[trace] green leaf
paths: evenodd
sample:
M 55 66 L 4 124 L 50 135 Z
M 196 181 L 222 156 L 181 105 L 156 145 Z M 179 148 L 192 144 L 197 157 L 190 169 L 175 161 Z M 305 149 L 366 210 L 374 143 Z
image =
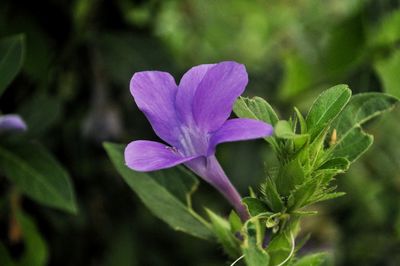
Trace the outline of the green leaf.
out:
M 333 127 L 337 130 L 338 140 L 346 136 L 351 129 L 358 127 L 370 120 L 380 115 L 393 109 L 399 100 L 392 96 L 382 93 L 372 92 L 367 93 L 363 93 L 359 94 L 353 96 L 347 106 L 333 124 Z
M 291 125 L 288 121 L 284 120 L 280 120 L 276 123 L 275 128 L 275 134 L 278 138 L 289 139 L 307 138 L 309 136 L 306 134 L 302 134 L 300 135 L 295 133 Z
M 322 164 L 318 169 L 318 170 L 323 169 L 336 169 L 344 171 L 348 170 L 348 169 L 350 165 L 350 161 L 348 159 L 341 157 L 337 157 L 339 158 L 334 158 L 327 161 Z
M 307 131 L 307 125 L 305 119 L 301 113 L 298 109 L 299 108 L 294 107 L 295 112 L 298 120 L 300 123 L 300 129 L 301 129 L 300 133 L 303 134 L 307 133 L 308 129 Z
M 333 146 L 329 152 L 333 157 L 344 157 L 351 162 L 353 162 L 359 158 L 364 152 L 366 152 L 373 142 L 373 136 L 364 132 L 360 127 L 355 127 L 346 133 L 344 137 L 340 139 L 340 141 L 334 146 Z
M 258 97 L 250 98 L 243 97 L 239 97 L 239 98 L 235 103 L 233 110 L 238 117 L 245 118 L 250 118 L 260 120 L 273 125 L 277 123 L 279 119 L 277 115 L 269 103 L 262 98 Z
M 25 250 L 18 264 L 18 265 L 23 266 L 42 266 L 47 265 L 49 254 L 47 245 L 45 241 L 41 235 L 37 227 L 31 217 L 24 213 L 20 211 L 17 214 L 17 221 L 21 227 L 25 246 Z
M 76 201 L 69 175 L 60 164 L 44 147 L 37 143 L 25 142 L 10 146 L 4 147 L 0 147 L 0 165 L 6 175 L 23 193 L 39 203 L 73 213 L 77 213 Z
M 351 91 L 347 85 L 337 85 L 323 92 L 319 96 L 313 104 L 306 118 L 307 127 L 309 132 L 311 135 L 311 141 L 317 136 L 336 118 L 346 105 L 350 99 L 351 95 Z
M 266 204 L 262 201 L 256 198 L 248 197 L 246 197 L 242 199 L 242 201 L 246 206 L 249 212 L 252 217 L 259 215 L 257 214 L 268 212 L 268 208 Z
M 299 229 L 299 219 L 292 217 L 292 218 L 284 229 L 279 231 L 277 234 L 273 235 L 271 240 L 267 248 L 267 252 L 268 252 L 271 258 L 271 265 L 288 265 L 288 263 L 282 264 L 286 261 L 289 262 L 293 258 L 295 247 L 295 243 L 294 239 Z
M 353 96 L 351 100 L 339 117 L 336 120 L 333 125 L 337 132 L 337 142 L 328 152 L 334 157 L 344 157 L 353 162 L 367 150 L 371 145 L 373 141 L 373 136 L 366 133 L 361 129 L 361 125 L 382 114 L 393 109 L 398 101 L 396 98 L 382 93 L 370 92 L 372 93 L 364 93 Z
M 241 118 L 248 118 L 260 120 L 272 125 L 273 127 L 277 123 L 279 119 L 277 115 L 273 109 L 268 102 L 263 99 L 259 97 L 255 97 L 251 99 L 243 97 L 238 97 L 240 98 L 236 101 L 233 109 L 236 115 Z M 273 146 L 277 147 L 276 141 L 274 137 L 263 138 Z
M 383 85 L 385 92 L 386 92 L 400 98 L 400 80 L 399 76 L 400 62 L 400 50 L 396 50 L 387 58 L 382 59 L 377 61 L 374 65 L 375 68 Z
M 247 229 L 247 235 L 245 236 L 245 240 L 242 246 L 242 249 L 245 261 L 247 266 L 259 266 L 263 265 L 268 266 L 270 262 L 270 257 L 268 253 L 260 247 L 257 243 L 257 231 L 253 228 L 252 227 Z
M 307 205 L 309 201 L 309 200 L 316 192 L 318 188 L 318 179 L 314 178 L 308 180 L 299 186 L 294 190 L 291 193 L 288 199 L 288 209 L 289 211 L 293 211 L 303 207 Z
M 240 232 L 240 229 L 241 231 L 243 225 L 241 220 L 237 213 L 236 212 L 232 210 L 229 216 L 229 221 L 231 229 L 231 232 L 234 233 Z
M 270 209 L 274 212 L 279 212 L 282 210 L 284 206 L 281 198 L 277 190 L 275 182 L 270 177 L 266 177 L 265 183 L 263 183 L 261 187 L 261 191 L 263 195 L 263 198 Z
M 292 265 L 294 266 L 316 266 L 329 265 L 328 262 L 329 262 L 329 258 L 327 253 L 317 253 L 313 254 L 304 256 L 298 260 Z
M 21 68 L 24 56 L 25 50 L 24 35 L 20 34 L 0 40 L 0 97 L 7 87 L 17 75 Z
M 226 253 L 232 258 L 238 257 L 240 254 L 240 249 L 238 240 L 231 231 L 230 225 L 229 222 L 208 209 L 206 209 L 207 212 L 212 224 L 213 230 L 218 240 L 218 241 L 223 247 Z
M 275 181 L 278 193 L 283 196 L 288 196 L 290 193 L 295 187 L 295 186 L 299 185 L 303 182 L 305 178 L 305 174 L 303 169 L 299 161 L 300 160 L 295 159 L 280 167 L 279 173 Z
M 154 215 L 161 219 L 176 230 L 184 232 L 203 239 L 211 239 L 213 235 L 206 222 L 197 215 L 190 207 L 190 196 L 194 191 L 198 185 L 198 180 L 192 175 L 178 167 L 161 171 L 145 173 L 141 172 L 137 172 L 128 168 L 125 164 L 124 157 L 124 145 L 108 143 L 103 144 L 114 166 L 121 175 L 124 180 L 139 197 L 142 201 L 151 211 Z

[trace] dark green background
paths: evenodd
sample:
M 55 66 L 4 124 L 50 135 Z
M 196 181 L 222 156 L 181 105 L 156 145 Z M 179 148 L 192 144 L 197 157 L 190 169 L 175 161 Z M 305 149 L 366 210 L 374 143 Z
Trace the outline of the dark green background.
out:
M 2 0 L 0 4 L 0 37 L 21 33 L 26 35 L 26 55 L 23 70 L 0 100 L 1 109 L 3 113 L 18 112 L 36 126 L 28 132 L 47 146 L 71 174 L 78 199 L 79 213 L 75 216 L 41 206 L 25 198 L 23 208 L 33 216 L 49 248 L 49 265 L 230 265 L 218 245 L 175 232 L 151 214 L 115 172 L 101 145 L 104 140 L 125 143 L 137 139 L 157 139 L 142 113 L 137 109 L 129 92 L 129 80 L 134 72 L 145 70 L 164 70 L 172 73 L 178 82 L 184 72 L 193 65 L 229 60 L 234 60 L 245 64 L 249 73 L 250 81 L 245 94 L 262 96 L 285 117 L 290 116 L 294 104 L 304 112 L 321 90 L 340 83 L 349 84 L 353 92 L 380 91 L 400 96 L 400 1 L 345 1 L 341 0 L 267 1 L 253 0 L 241 1 L 189 0 L 141 1 L 119 0 L 46 0 L 42 1 Z M 338 190 L 348 192 L 345 197 L 315 207 L 321 215 L 305 219 L 303 233 L 313 233 L 303 252 L 326 250 L 333 254 L 337 265 L 398 265 L 400 261 L 400 141 L 399 108 L 366 129 L 375 135 L 375 145 L 346 175 L 337 177 Z M 263 165 L 273 166 L 274 160 L 266 143 L 261 141 L 225 144 L 219 147 L 218 156 L 227 173 L 243 195 L 249 186 L 256 188 L 263 176 Z M 229 205 L 205 183 L 202 183 L 194 199 L 199 211 L 204 204 L 223 214 L 229 212 Z M 11 244 L 7 239 L 7 207 L 0 210 L 1 239 L 17 258 L 24 244 Z M 5 195 L 12 185 L 1 176 L 0 183 L 1 192 Z

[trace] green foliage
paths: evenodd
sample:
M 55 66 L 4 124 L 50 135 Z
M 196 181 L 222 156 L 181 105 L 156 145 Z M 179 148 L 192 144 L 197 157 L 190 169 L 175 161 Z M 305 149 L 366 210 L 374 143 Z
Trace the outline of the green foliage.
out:
M 400 50 L 396 50 L 390 57 L 381 59 L 376 62 L 374 66 L 384 86 L 386 92 L 391 94 L 397 97 L 400 97 L 400 81 L 398 75 L 400 67 Z M 399 37 L 400 39 L 400 32 Z
M 9 37 L 0 40 L 0 97 L 7 87 L 20 71 L 24 58 L 25 48 L 24 35 L 17 35 Z
M 330 265 L 329 260 L 329 255 L 326 253 L 317 253 L 313 254 L 304 256 L 298 260 L 292 265 L 294 266 L 325 266 Z
M 233 110 L 238 117 L 255 119 L 263 121 L 270 124 L 274 126 L 279 120 L 278 116 L 269 103 L 263 99 L 259 97 L 255 97 L 251 99 L 243 97 L 239 97 L 239 99 L 235 102 Z M 273 137 L 269 137 L 264 139 L 274 147 L 278 145 Z
M 311 107 L 306 118 L 307 127 L 311 136 L 311 141 L 315 139 L 332 121 L 343 109 L 346 105 L 350 99 L 351 95 L 351 91 L 347 85 L 338 85 L 323 92 L 316 100 Z
M 2 266 L 43 266 L 47 265 L 49 254 L 48 247 L 33 219 L 27 214 L 20 210 L 15 213 L 16 217 L 16 222 L 21 231 L 24 243 L 24 247 L 23 252 L 21 256 L 18 260 L 14 260 L 9 253 L 4 245 L 0 242 L 0 262 Z
M 268 266 L 270 263 L 270 257 L 268 253 L 262 248 L 260 244 L 257 240 L 257 234 L 260 233 L 256 231 L 254 227 L 250 226 L 250 227 L 246 229 L 247 231 L 245 235 L 246 236 L 244 241 L 242 245 L 242 249 L 245 261 L 248 266 L 256 266 L 263 265 Z
M 104 146 L 114 166 L 121 175 L 125 181 L 136 193 L 146 206 L 157 216 L 176 230 L 184 232 L 203 239 L 210 239 L 212 235 L 208 224 L 195 213 L 191 208 L 191 195 L 196 189 L 198 185 L 198 180 L 191 174 L 180 167 L 156 172 L 144 173 L 137 172 L 130 169 L 125 165 L 123 153 L 124 149 L 123 145 L 109 143 L 105 143 Z
M 240 255 L 239 250 L 239 241 L 232 232 L 231 224 L 225 219 L 219 216 L 207 208 L 207 213 L 210 219 L 212 226 L 213 230 L 218 242 L 223 246 L 224 250 L 231 258 L 235 258 Z
M 242 201 L 246 206 L 248 211 L 251 216 L 257 216 L 258 214 L 268 212 L 268 208 L 266 204 L 262 201 L 256 198 L 250 197 L 246 197 L 242 199 Z
M 48 249 L 47 245 L 45 241 L 41 235 L 37 227 L 31 217 L 21 211 L 17 213 L 17 221 L 21 227 L 24 240 L 25 247 L 25 251 L 18 264 L 18 265 L 23 266 L 42 266 L 47 265 L 48 255 Z
M 77 213 L 76 201 L 69 175 L 64 169 L 44 147 L 37 143 L 25 142 L 21 142 L 16 144 L 0 146 L 0 165 L 5 174 L 23 193 L 39 203 L 73 213 Z
M 243 200 L 247 207 L 252 218 L 250 220 L 259 239 L 265 229 L 272 228 L 271 240 L 266 250 L 273 265 L 290 263 L 294 252 L 294 240 L 299 229 L 298 224 L 299 218 L 306 215 L 315 214 L 315 212 L 303 212 L 303 208 L 317 202 L 331 199 L 345 195 L 341 192 L 335 192 L 336 187 L 331 184 L 335 176 L 348 170 L 350 164 L 360 157 L 371 145 L 373 138 L 361 129 L 361 125 L 386 112 L 393 109 L 398 100 L 391 96 L 380 93 L 369 93 L 359 94 L 352 97 L 350 89 L 345 85 L 338 85 L 323 92 L 312 105 L 305 120 L 299 111 L 295 108 L 295 116 L 288 120 L 275 121 L 275 130 L 274 149 L 279 160 L 279 166 L 270 170 L 267 178 L 261 188 L 262 195 L 259 199 L 254 197 Z M 240 99 L 236 113 L 240 116 L 250 117 L 258 119 L 267 113 L 275 113 L 265 108 L 258 110 L 260 114 L 256 116 L 249 112 L 251 108 L 248 101 Z M 296 262 L 300 265 L 324 265 L 325 257 L 318 255 L 305 257 Z M 245 223 L 244 228 L 249 228 L 249 223 Z

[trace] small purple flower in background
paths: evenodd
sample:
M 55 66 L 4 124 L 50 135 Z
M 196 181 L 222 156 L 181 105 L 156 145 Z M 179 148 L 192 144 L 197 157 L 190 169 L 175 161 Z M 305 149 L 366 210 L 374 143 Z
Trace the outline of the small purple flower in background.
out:
M 222 62 L 217 64 L 200 65 L 192 68 L 185 73 L 178 86 L 170 73 L 155 71 L 147 71 L 135 73 L 131 79 L 130 90 L 140 110 L 145 114 L 156 134 L 171 146 L 167 146 L 158 142 L 141 140 L 132 142 L 125 148 L 125 161 L 128 167 L 137 171 L 152 171 L 172 167 L 182 163 L 218 190 L 231 203 L 243 220 L 248 219 L 248 212 L 242 204 L 240 195 L 231 183 L 221 167 L 215 156 L 215 147 L 221 143 L 259 138 L 272 135 L 273 129 L 271 125 L 256 120 L 239 118 L 235 119 L 229 119 L 235 101 L 243 92 L 249 80 L 244 66 L 235 62 Z
M 21 132 L 26 130 L 27 129 L 27 125 L 26 124 L 19 115 L 11 114 L 7 114 L 9 115 L 0 115 L 0 134 L 10 132 Z

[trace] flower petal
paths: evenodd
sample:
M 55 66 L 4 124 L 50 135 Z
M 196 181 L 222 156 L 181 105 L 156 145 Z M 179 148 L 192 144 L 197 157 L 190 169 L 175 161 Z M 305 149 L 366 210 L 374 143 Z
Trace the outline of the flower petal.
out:
M 193 67 L 186 72 L 181 79 L 176 97 L 176 107 L 178 115 L 182 122 L 188 124 L 192 121 L 193 117 L 192 107 L 193 99 L 194 95 L 200 83 L 207 72 L 211 67 L 215 66 L 215 64 L 204 64 L 197 66 Z
M 26 124 L 19 115 L 11 114 L 7 115 L 4 115 L 0 116 L 0 133 L 15 131 L 24 131 L 27 129 L 27 125 Z
M 140 140 L 129 143 L 124 152 L 125 162 L 128 167 L 134 170 L 142 172 L 152 171 L 162 169 L 169 168 L 196 158 L 197 156 L 188 157 L 184 157 L 179 154 L 174 148 L 170 147 L 158 142 Z
M 242 93 L 247 85 L 248 79 L 247 73 L 244 65 L 232 61 L 228 62 L 222 62 L 209 69 L 203 79 L 200 83 L 193 99 L 193 114 L 198 126 L 208 132 L 211 132 L 216 130 L 228 119 L 235 101 Z
M 134 73 L 130 83 L 130 90 L 138 107 L 146 116 L 155 132 L 159 137 L 173 146 L 177 146 L 178 144 L 177 138 L 179 130 L 175 107 L 175 99 L 177 91 L 177 86 L 173 78 L 169 73 L 157 71 L 146 71 Z
M 252 119 L 240 118 L 235 119 L 231 119 L 226 121 L 219 130 L 216 131 L 211 137 L 208 151 L 208 155 L 214 153 L 216 146 L 221 143 L 225 142 L 229 142 L 245 140 L 260 138 L 270 136 L 273 134 L 273 127 L 270 125 L 261 121 L 256 120 Z

